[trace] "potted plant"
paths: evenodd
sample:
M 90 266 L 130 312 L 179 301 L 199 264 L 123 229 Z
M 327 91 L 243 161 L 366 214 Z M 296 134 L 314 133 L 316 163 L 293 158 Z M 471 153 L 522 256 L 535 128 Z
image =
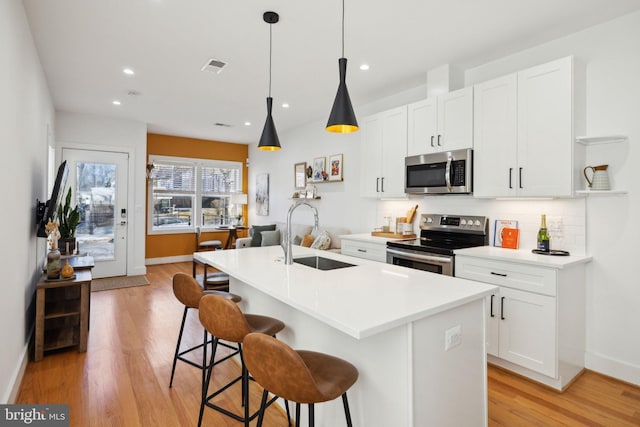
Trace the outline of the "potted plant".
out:
M 59 227 L 60 238 L 58 242 L 58 246 L 62 252 L 70 254 L 74 252 L 76 244 L 75 232 L 80 220 L 80 215 L 77 204 L 73 209 L 71 206 L 72 191 L 69 187 L 66 197 L 64 205 L 60 204 L 57 210 L 57 215 Z

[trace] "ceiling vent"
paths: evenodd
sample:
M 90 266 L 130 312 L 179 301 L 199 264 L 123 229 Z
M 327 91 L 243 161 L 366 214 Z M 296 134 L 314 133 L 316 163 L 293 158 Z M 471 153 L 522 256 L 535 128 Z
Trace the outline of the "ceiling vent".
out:
M 207 61 L 201 69 L 201 71 L 208 72 L 212 72 L 218 74 L 228 65 L 226 62 L 212 58 Z

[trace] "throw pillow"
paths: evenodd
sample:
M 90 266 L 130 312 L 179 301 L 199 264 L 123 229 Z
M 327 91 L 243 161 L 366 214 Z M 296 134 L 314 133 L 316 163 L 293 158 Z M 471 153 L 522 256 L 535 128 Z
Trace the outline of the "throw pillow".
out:
M 296 245 L 301 245 L 302 241 L 302 237 L 298 235 L 296 235 L 293 240 L 293 244 Z
M 276 229 L 276 224 L 261 226 L 256 225 L 252 226 L 251 234 L 252 236 L 251 244 L 250 246 L 254 247 L 258 247 L 262 245 L 262 231 L 272 231 Z
M 317 249 L 324 250 L 329 249 L 329 248 L 331 244 L 331 239 L 326 231 L 324 231 L 318 235 L 313 242 L 311 246 L 312 249 Z
M 306 247 L 310 247 L 313 242 L 314 242 L 314 238 L 312 235 L 308 234 L 304 236 L 301 243 L 301 246 Z
M 279 245 L 280 243 L 280 230 L 275 229 L 277 230 L 266 230 L 261 232 L 262 236 L 262 239 L 261 246 L 270 246 Z

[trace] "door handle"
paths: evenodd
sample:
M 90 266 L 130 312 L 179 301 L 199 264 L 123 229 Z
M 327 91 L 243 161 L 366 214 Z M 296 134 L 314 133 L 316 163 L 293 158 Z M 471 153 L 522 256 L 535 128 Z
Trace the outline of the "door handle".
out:
M 507 277 L 507 274 L 492 272 L 489 273 L 492 275 L 494 275 L 502 277 Z
M 504 303 L 505 297 L 501 297 L 501 320 L 505 320 L 504 313 Z
M 376 192 L 377 192 L 381 191 L 379 189 L 379 184 L 380 178 L 376 178 Z
M 514 188 L 512 186 L 512 176 L 513 168 L 509 168 L 509 189 L 510 189 Z
M 384 177 L 382 177 L 381 180 L 381 192 L 384 192 Z
M 121 221 L 120 224 L 122 226 L 126 225 L 128 223 L 125 221 Z
M 435 147 L 434 144 L 434 135 L 431 135 L 430 139 L 430 143 L 431 147 Z
M 523 168 L 521 166 L 519 169 L 519 188 L 521 189 L 523 188 L 522 183 L 522 172 Z
M 494 313 L 493 312 L 493 303 L 495 294 L 492 294 L 490 298 L 490 317 L 495 317 Z
M 441 146 L 441 136 L 439 133 L 437 136 L 437 145 L 440 146 Z

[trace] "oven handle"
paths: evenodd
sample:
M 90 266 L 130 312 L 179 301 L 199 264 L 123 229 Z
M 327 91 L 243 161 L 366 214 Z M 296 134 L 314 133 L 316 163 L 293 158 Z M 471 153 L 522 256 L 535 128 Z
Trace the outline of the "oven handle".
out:
M 449 156 L 446 164 L 445 171 L 445 180 L 448 190 L 448 192 L 451 192 L 451 187 L 450 172 L 451 168 L 452 158 L 453 157 Z
M 426 255 L 410 254 L 406 252 L 391 249 L 387 249 L 387 253 L 396 254 L 394 255 L 399 255 L 406 259 L 420 261 L 430 261 L 443 264 L 448 264 L 453 261 L 449 258 L 443 257 L 439 257 Z

